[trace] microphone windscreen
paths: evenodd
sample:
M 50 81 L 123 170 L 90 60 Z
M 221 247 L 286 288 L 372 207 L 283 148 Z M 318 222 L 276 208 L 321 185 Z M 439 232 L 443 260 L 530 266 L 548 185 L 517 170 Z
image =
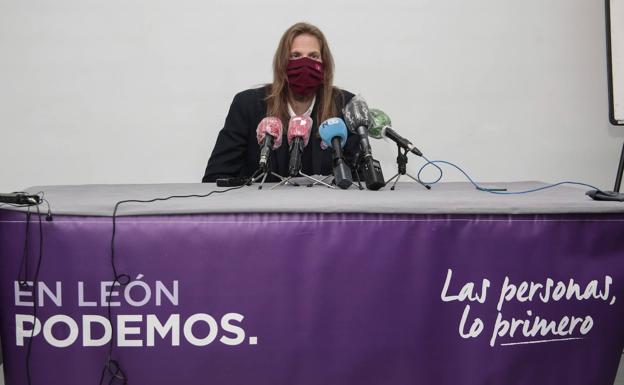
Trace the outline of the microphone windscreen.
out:
M 370 109 L 371 120 L 371 124 L 369 130 L 369 136 L 379 140 L 385 136 L 385 129 L 391 126 L 391 122 L 390 118 L 387 114 L 382 111 L 378 109 Z
M 295 137 L 300 137 L 304 139 L 304 147 L 307 146 L 309 140 L 310 134 L 312 127 L 312 119 L 308 116 L 305 115 L 301 116 L 295 116 L 290 119 L 288 128 L 287 137 L 289 145 Z
M 359 127 L 364 126 L 368 127 L 370 123 L 370 118 L 368 106 L 366 102 L 363 97 L 357 95 L 352 98 L 343 109 L 343 113 L 345 120 L 347 126 L 350 131 L 355 133 Z
M 274 137 L 273 149 L 276 149 L 280 147 L 282 143 L 282 136 L 283 126 L 280 118 L 269 116 L 262 119 L 258 125 L 256 132 L 257 136 L 257 140 L 259 144 L 262 144 L 266 135 L 268 134 Z
M 348 134 L 345 122 L 340 118 L 330 118 L 325 121 L 319 126 L 319 133 L 325 147 L 331 147 L 331 142 L 334 137 L 341 137 L 341 146 L 343 149 L 346 143 Z

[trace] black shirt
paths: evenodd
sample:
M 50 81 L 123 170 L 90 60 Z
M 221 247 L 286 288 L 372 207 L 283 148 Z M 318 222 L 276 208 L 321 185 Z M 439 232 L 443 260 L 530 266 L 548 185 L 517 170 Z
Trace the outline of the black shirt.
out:
M 208 162 L 202 182 L 215 182 L 217 178 L 232 177 L 250 177 L 258 168 L 260 148 L 256 138 L 256 129 L 261 120 L 267 116 L 266 87 L 244 90 L 236 95 L 230 107 L 223 129 L 219 132 L 215 146 Z M 331 149 L 322 150 L 320 146 L 321 140 L 318 133 L 319 122 L 315 121 L 318 103 L 316 103 L 310 116 L 313 120 L 313 125 L 308 145 L 304 149 L 302 156 L 302 172 L 309 175 L 331 175 L 333 170 Z M 282 145 L 271 155 L 271 170 L 283 176 L 288 176 L 288 169 L 289 155 L 287 137 L 287 127 L 284 128 Z M 359 143 L 356 135 L 350 133 L 344 149 L 344 154 L 347 161 L 351 160 L 358 150 Z M 346 91 L 340 91 L 336 103 L 339 118 L 343 118 L 342 109 L 354 95 Z M 277 178 L 270 176 L 267 181 L 277 181 Z

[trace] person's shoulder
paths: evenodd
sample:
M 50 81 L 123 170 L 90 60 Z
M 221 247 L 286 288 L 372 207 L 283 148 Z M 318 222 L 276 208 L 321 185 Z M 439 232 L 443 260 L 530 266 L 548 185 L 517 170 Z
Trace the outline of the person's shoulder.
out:
M 266 98 L 267 90 L 266 86 L 262 86 L 257 88 L 252 88 L 239 92 L 235 95 L 234 100 L 242 103 L 246 103 L 262 101 Z
M 355 95 L 349 91 L 348 90 L 340 89 L 339 88 L 336 90 L 342 94 L 344 98 L 347 102 L 351 100 Z
M 334 88 L 334 95 L 339 107 L 340 108 L 344 107 L 355 95 L 349 91 L 335 87 Z

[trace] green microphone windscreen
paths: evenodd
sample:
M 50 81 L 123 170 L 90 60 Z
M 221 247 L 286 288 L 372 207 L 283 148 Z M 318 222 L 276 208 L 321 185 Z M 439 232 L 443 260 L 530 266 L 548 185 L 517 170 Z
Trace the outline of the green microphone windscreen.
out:
M 382 139 L 383 135 L 384 128 L 391 126 L 391 122 L 390 118 L 387 114 L 382 111 L 378 109 L 370 109 L 371 121 L 371 125 L 369 129 L 369 135 L 376 139 Z

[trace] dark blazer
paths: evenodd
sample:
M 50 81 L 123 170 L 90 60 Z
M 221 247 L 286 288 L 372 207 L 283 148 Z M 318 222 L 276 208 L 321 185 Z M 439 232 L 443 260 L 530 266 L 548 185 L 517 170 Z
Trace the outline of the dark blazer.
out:
M 208 162 L 202 182 L 215 182 L 217 178 L 232 177 L 250 177 L 258 168 L 260 148 L 256 138 L 256 129 L 260 121 L 267 116 L 266 87 L 244 90 L 236 95 L 230 107 L 223 129 L 219 132 L 215 146 Z M 316 103 L 311 114 L 313 121 L 313 126 L 308 144 L 304 149 L 302 156 L 302 172 L 309 175 L 331 175 L 333 169 L 331 149 L 322 150 L 320 146 L 321 140 L 318 134 L 318 128 L 319 122 L 315 120 L 318 103 Z M 288 172 L 289 155 L 287 137 L 287 125 L 283 131 L 283 139 L 281 147 L 274 151 L 271 157 L 271 167 L 273 171 L 282 176 L 287 176 Z M 358 136 L 350 133 L 344 149 L 345 158 L 349 161 L 354 157 L 359 148 Z M 355 95 L 342 90 L 336 103 L 339 112 L 338 117 L 343 118 L 342 107 Z M 270 176 L 267 181 L 277 181 L 276 177 Z

